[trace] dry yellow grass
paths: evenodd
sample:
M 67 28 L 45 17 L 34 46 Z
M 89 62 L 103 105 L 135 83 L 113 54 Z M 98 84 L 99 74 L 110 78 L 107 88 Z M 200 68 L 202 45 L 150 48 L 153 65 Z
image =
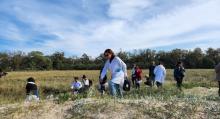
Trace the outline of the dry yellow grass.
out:
M 194 70 L 187 70 L 187 74 L 184 81 L 184 92 L 178 92 L 175 87 L 175 82 L 172 75 L 173 70 L 168 70 L 163 92 L 154 88 L 147 88 L 142 83 L 141 90 L 137 90 L 133 89 L 129 92 L 125 92 L 124 99 L 116 101 L 107 95 L 102 97 L 95 88 L 98 82 L 99 71 L 96 70 L 88 71 L 83 70 L 79 71 L 39 71 L 17 72 L 9 72 L 9 76 L 0 79 L 0 118 L 10 119 L 13 118 L 18 119 L 22 118 L 27 119 L 40 118 L 44 119 L 49 118 L 57 119 L 70 118 L 125 118 L 123 119 L 132 118 L 181 118 L 185 119 L 190 118 L 214 118 L 220 116 L 219 99 L 217 95 L 217 85 L 214 79 L 215 75 L 213 70 L 202 69 Z M 93 80 L 94 84 L 93 88 L 87 96 L 77 96 L 77 97 L 69 95 L 70 89 L 70 85 L 75 75 L 80 77 L 84 74 L 86 74 L 88 78 Z M 29 77 L 34 77 L 40 90 L 41 101 L 38 103 L 24 103 L 25 95 L 25 91 L 26 79 Z M 59 97 L 58 100 L 50 101 L 45 98 L 47 96 L 55 93 Z M 144 70 L 143 75 L 147 74 L 148 70 Z M 59 102 L 67 101 L 63 103 Z M 116 115 L 113 117 L 110 115 Z

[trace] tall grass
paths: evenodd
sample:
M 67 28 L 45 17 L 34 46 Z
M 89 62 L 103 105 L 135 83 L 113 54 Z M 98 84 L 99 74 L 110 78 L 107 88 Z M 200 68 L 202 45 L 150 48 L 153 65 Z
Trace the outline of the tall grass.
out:
M 11 72 L 5 77 L 0 79 L 0 104 L 13 103 L 20 102 L 25 99 L 25 91 L 26 79 L 29 77 L 34 77 L 39 88 L 40 94 L 40 99 L 44 99 L 50 94 L 56 95 L 61 99 L 67 100 L 71 95 L 70 85 L 73 80 L 73 77 L 76 76 L 81 77 L 84 73 L 89 79 L 93 80 L 93 90 L 92 94 L 89 94 L 83 97 L 100 97 L 99 93 L 96 89 L 98 83 L 99 71 L 95 70 L 85 70 L 77 71 L 71 70 L 73 71 L 38 71 L 16 72 Z M 181 97 L 181 93 L 177 92 L 175 86 L 175 82 L 173 79 L 173 70 L 168 70 L 166 80 L 163 91 L 159 91 L 155 88 L 151 89 L 152 88 L 146 88 L 146 86 L 142 83 L 140 90 L 133 90 L 129 92 L 125 92 L 125 98 L 137 98 L 137 99 L 146 97 L 150 96 L 163 97 L 165 98 L 171 96 L 176 96 L 176 95 Z M 206 87 L 208 88 L 217 86 L 214 80 L 215 75 L 213 70 L 207 69 L 200 69 L 196 70 L 196 69 L 187 70 L 186 76 L 184 80 L 183 88 L 189 89 L 195 87 Z M 143 70 L 143 75 L 148 74 L 148 70 Z M 71 98 L 75 99 L 78 97 L 73 97 Z M 128 71 L 130 76 L 130 71 Z

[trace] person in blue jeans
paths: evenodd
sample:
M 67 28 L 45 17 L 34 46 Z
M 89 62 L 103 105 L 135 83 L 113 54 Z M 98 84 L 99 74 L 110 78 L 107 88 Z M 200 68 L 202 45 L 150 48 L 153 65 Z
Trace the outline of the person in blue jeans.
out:
M 33 100 L 38 101 L 39 99 L 39 94 L 37 86 L 35 83 L 35 79 L 32 77 L 31 77 L 27 79 L 26 90 L 26 101 L 30 101 Z
M 104 55 L 107 60 L 101 73 L 100 82 L 102 82 L 104 78 L 107 73 L 108 70 L 110 70 L 111 76 L 111 80 L 107 83 L 109 83 L 109 86 L 110 94 L 115 97 L 117 96 L 118 97 L 123 97 L 122 90 L 123 85 L 124 81 L 124 80 L 127 76 L 127 67 L 126 65 L 119 57 L 115 56 L 114 52 L 110 49 L 106 49 L 104 53 Z

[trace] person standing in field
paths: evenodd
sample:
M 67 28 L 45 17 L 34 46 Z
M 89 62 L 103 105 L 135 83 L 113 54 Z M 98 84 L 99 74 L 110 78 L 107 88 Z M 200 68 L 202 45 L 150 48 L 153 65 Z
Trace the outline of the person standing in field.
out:
M 136 84 L 136 89 L 140 89 L 141 79 L 142 79 L 141 74 L 142 76 L 142 70 L 138 67 L 140 66 L 136 66 L 135 74 L 136 76 L 136 82 L 135 80 Z
M 134 64 L 132 69 L 131 72 L 131 77 L 132 79 L 131 78 L 133 86 L 135 86 L 136 76 L 136 64 Z
M 107 73 L 108 70 L 110 70 L 111 76 L 111 80 L 109 82 L 109 86 L 110 94 L 115 97 L 115 96 L 119 97 L 123 97 L 122 91 L 123 83 L 124 85 L 124 80 L 127 76 L 127 67 L 126 65 L 119 57 L 115 56 L 114 52 L 110 49 L 106 49 L 104 53 L 104 55 L 107 60 L 101 73 L 101 77 L 100 82 L 102 82 L 104 78 Z
M 182 90 L 182 82 L 185 75 L 185 70 L 182 64 L 182 62 L 177 62 L 177 64 L 175 68 L 174 69 L 174 78 L 177 83 L 177 87 L 181 92 Z
M 166 71 L 165 67 L 164 67 L 162 62 L 160 61 L 158 65 L 155 67 L 154 71 L 156 84 L 158 88 L 161 88 L 162 87 L 164 82 L 165 82 L 166 72 Z
M 155 63 L 156 62 L 152 61 L 150 66 L 149 69 L 149 78 L 151 81 L 152 86 L 154 86 L 155 82 L 155 79 L 154 70 L 156 66 L 155 67 Z
M 215 67 L 216 77 L 217 82 L 218 80 L 219 89 L 218 93 L 220 97 L 220 63 L 218 63 Z

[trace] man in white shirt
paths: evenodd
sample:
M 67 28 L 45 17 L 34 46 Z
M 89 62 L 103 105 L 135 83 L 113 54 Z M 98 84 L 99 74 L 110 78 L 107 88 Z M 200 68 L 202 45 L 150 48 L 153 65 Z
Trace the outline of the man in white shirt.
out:
M 103 69 L 101 73 L 101 77 L 100 81 L 102 81 L 105 76 L 106 75 L 108 70 L 110 70 L 111 74 L 111 78 L 112 78 L 109 82 L 110 95 L 111 94 L 113 96 L 123 97 L 122 93 L 122 89 L 125 77 L 127 77 L 127 67 L 126 65 L 119 57 L 115 56 L 114 52 L 110 49 L 106 49 L 108 50 L 105 50 L 104 55 L 107 59 L 107 60 Z
M 156 66 L 154 70 L 156 84 L 158 88 L 161 87 L 162 87 L 162 86 L 165 81 L 166 74 L 166 70 L 165 67 L 164 67 L 162 62 L 160 61 L 159 65 Z

